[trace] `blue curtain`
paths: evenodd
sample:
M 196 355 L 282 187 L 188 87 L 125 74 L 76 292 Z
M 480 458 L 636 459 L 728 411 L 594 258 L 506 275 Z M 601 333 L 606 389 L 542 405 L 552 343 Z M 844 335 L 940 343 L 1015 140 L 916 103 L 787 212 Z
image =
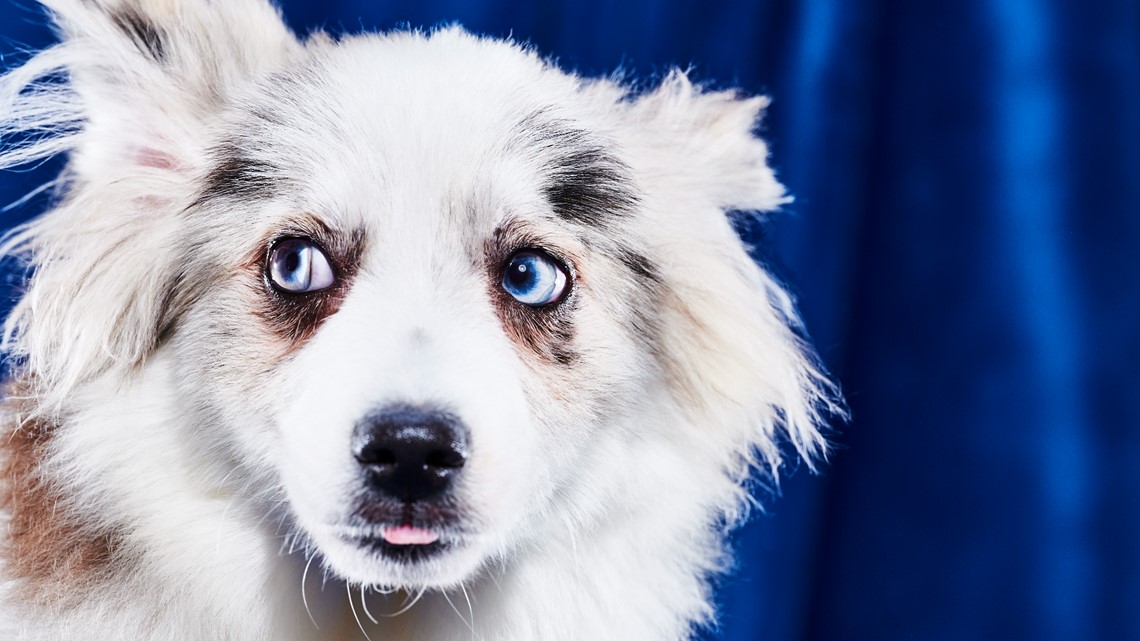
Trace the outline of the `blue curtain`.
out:
M 929 2 L 814 0 L 759 0 L 716 3 L 576 0 L 518 4 L 501 0 L 283 0 L 284 11 L 299 31 L 322 25 L 336 32 L 458 21 L 475 31 L 529 40 L 568 67 L 599 74 L 621 65 L 647 76 L 695 62 L 697 77 L 775 97 L 766 128 L 780 176 L 797 199 L 772 225 L 748 231 L 760 244 L 764 260 L 796 287 L 808 326 L 829 367 L 843 382 L 855 419 L 835 434 L 836 453 L 820 477 L 798 472 L 735 539 L 740 567 L 718 587 L 723 622 L 706 638 L 736 641 L 949 639 L 1140 639 L 1140 139 L 1140 4 L 1134 0 Z M 0 0 L 0 52 L 49 40 L 34 9 Z M 12 202 L 44 180 L 44 172 L 0 174 L 1 202 Z M 7 213 L 7 225 L 26 215 L 28 209 Z

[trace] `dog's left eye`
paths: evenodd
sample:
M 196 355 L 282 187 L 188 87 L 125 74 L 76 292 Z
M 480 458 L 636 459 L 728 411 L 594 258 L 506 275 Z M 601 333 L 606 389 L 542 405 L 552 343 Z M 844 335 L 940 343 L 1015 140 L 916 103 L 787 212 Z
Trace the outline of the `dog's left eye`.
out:
M 568 285 L 568 278 L 566 270 L 562 265 L 543 253 L 533 250 L 524 250 L 516 253 L 509 260 L 502 279 L 502 287 L 514 298 L 524 304 L 536 307 L 552 304 L 561 299 Z
M 335 278 L 329 259 L 321 249 L 311 241 L 301 238 L 288 238 L 277 242 L 270 251 L 268 270 L 270 279 L 275 287 L 290 293 L 306 293 L 326 289 L 334 284 Z

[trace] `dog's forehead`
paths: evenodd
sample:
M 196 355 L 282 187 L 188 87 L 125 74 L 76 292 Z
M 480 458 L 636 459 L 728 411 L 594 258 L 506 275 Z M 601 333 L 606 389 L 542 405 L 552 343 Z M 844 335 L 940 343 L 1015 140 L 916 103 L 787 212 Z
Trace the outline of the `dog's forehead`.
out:
M 549 192 L 550 172 L 579 177 L 585 189 L 616 185 L 627 177 L 596 123 L 592 123 L 577 81 L 512 44 L 476 39 L 464 33 L 446 31 L 432 35 L 363 36 L 319 48 L 303 61 L 260 84 L 256 93 L 239 104 L 238 116 L 224 135 L 217 161 L 225 170 L 217 187 L 224 190 L 269 190 L 312 201 L 313 208 L 347 219 L 347 223 L 373 220 L 380 211 L 392 216 L 466 215 L 490 224 L 507 209 L 538 210 L 560 198 Z M 586 194 L 586 201 L 597 200 L 602 194 Z

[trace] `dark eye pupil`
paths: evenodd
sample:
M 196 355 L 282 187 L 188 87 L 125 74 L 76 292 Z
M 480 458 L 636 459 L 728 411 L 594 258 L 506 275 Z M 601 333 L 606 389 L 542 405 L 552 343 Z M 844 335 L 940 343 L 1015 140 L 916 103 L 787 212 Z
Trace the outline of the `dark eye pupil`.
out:
M 300 266 L 300 259 L 299 250 L 295 250 L 288 253 L 284 261 L 284 268 L 286 272 L 295 272 Z
M 525 289 L 532 284 L 535 278 L 535 274 L 534 270 L 530 269 L 524 259 L 517 259 L 509 273 L 508 277 L 511 285 L 520 289 Z

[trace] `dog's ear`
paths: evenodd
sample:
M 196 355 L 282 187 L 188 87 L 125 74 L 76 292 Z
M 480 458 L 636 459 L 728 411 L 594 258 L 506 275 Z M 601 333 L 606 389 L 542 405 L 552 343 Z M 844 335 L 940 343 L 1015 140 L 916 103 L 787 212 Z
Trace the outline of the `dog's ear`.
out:
M 724 210 L 771 211 L 790 200 L 768 164 L 768 146 L 753 133 L 770 101 L 764 96 L 745 97 L 735 90 L 704 91 L 689 80 L 685 73 L 675 70 L 668 74 L 656 89 L 638 97 L 631 105 L 630 113 L 642 130 L 641 142 L 653 151 L 647 159 L 653 171 L 670 178 L 683 192 L 702 194 Z
M 805 339 L 790 296 L 751 256 L 730 223 L 728 214 L 760 216 L 789 201 L 768 162 L 768 147 L 755 133 L 768 99 L 743 96 L 733 91 L 704 92 L 679 71 L 671 73 L 658 88 L 632 100 L 628 107 L 635 136 L 623 140 L 642 185 L 645 222 L 639 232 L 653 247 L 653 255 L 668 257 L 660 265 L 671 288 L 662 305 L 669 331 L 664 332 L 666 370 L 681 407 L 698 408 L 696 421 L 728 427 L 729 453 L 737 463 L 753 463 L 752 454 L 759 452 L 764 466 L 776 474 L 781 463 L 779 442 L 787 441 L 809 464 L 827 451 L 821 428 L 830 414 L 844 413 L 838 394 Z M 707 432 L 707 439 L 725 432 Z
M 198 158 L 201 130 L 206 120 L 235 88 L 259 73 L 279 66 L 299 45 L 267 0 L 46 0 L 64 41 L 54 52 L 57 63 L 65 68 L 83 125 L 73 152 L 71 169 L 82 179 L 101 181 L 111 175 L 141 168 L 161 170 L 192 169 Z
M 61 42 L 0 77 L 0 168 L 33 162 L 65 151 L 69 155 L 60 204 L 55 210 L 12 233 L 4 249 L 29 259 L 32 274 L 27 290 L 6 323 L 8 355 L 27 368 L 45 396 L 61 397 L 80 382 L 112 367 L 133 368 L 151 351 L 190 292 L 180 260 L 180 217 L 195 195 L 196 185 L 208 162 L 208 134 L 224 106 L 252 80 L 279 67 L 301 48 L 268 0 L 44 0 L 59 29 Z

